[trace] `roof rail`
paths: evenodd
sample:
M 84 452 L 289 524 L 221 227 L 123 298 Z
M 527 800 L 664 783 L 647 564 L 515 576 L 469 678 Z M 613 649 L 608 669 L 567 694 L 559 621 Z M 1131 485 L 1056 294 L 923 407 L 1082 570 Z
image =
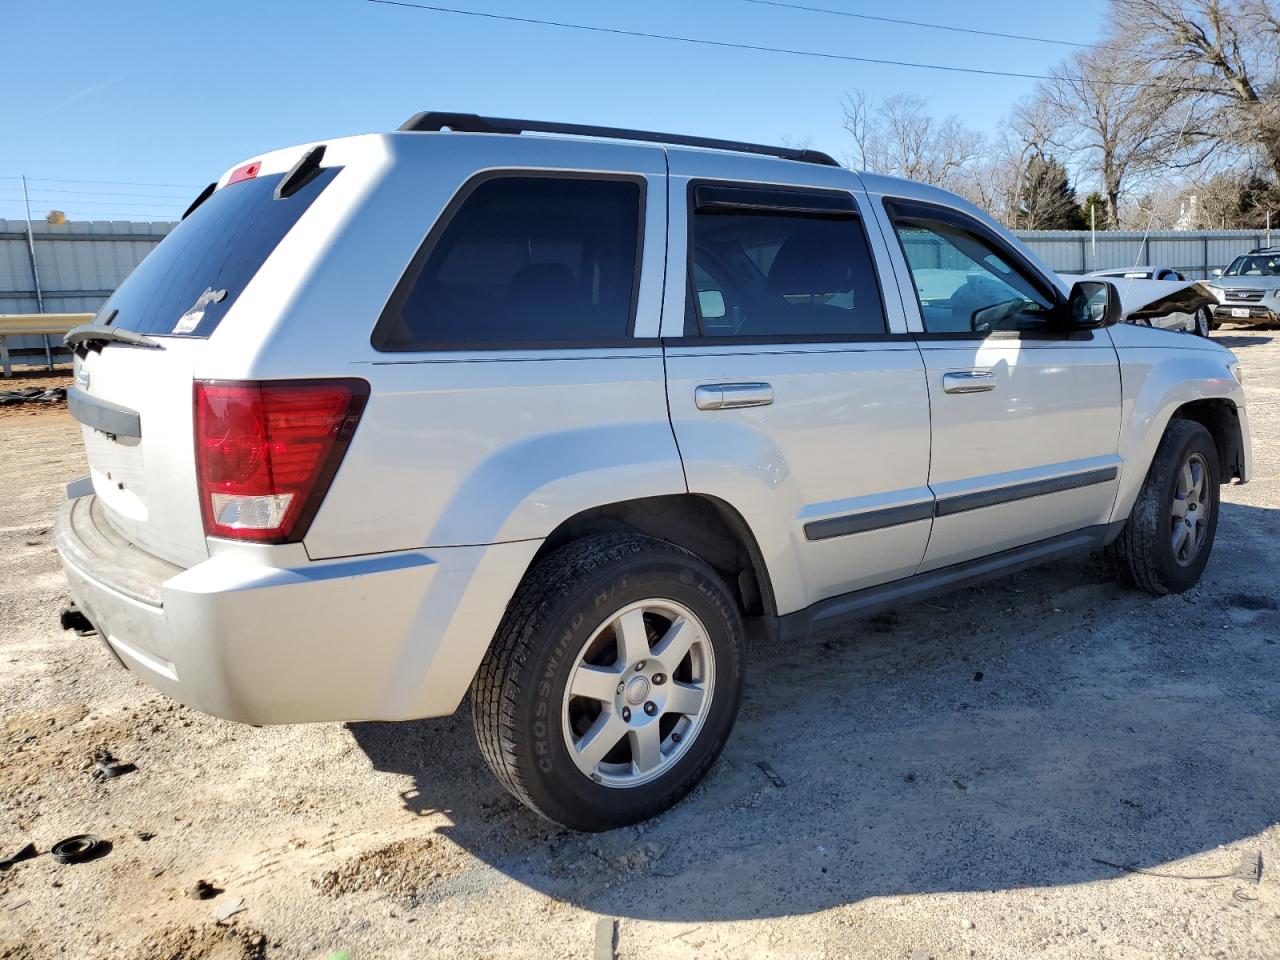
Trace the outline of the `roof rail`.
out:
M 399 131 L 412 132 L 438 131 L 446 129 L 462 132 L 504 134 L 539 133 L 556 134 L 668 144 L 739 152 L 830 166 L 840 166 L 834 159 L 825 153 L 805 148 L 793 148 L 629 129 L 542 121 L 487 117 L 471 114 L 432 111 L 417 113 L 399 127 Z
M 1280 253 L 1280 246 L 1270 245 L 1272 246 L 1265 246 L 1257 247 L 1249 251 L 1249 254 L 1270 253 Z

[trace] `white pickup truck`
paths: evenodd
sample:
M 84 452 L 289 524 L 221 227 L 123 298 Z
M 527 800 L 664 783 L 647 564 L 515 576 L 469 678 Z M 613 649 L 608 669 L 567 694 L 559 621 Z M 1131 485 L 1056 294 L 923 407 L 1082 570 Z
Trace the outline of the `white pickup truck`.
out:
M 1121 577 L 1152 593 L 1187 590 L 1201 578 L 1215 536 L 1221 484 L 1250 475 L 1249 434 L 1237 360 L 1212 341 L 1124 323 L 1117 289 L 1092 277 L 1068 286 L 990 218 L 943 190 L 844 169 L 816 151 L 454 114 L 420 114 L 395 133 L 336 139 L 260 155 L 221 176 L 88 324 L 67 336 L 78 355 L 70 408 L 81 422 L 92 478 L 74 485 L 55 532 L 75 603 L 64 622 L 99 634 L 113 657 L 156 688 L 199 710 L 252 724 L 418 718 L 451 714 L 469 693 L 480 748 L 499 779 L 535 812 L 578 829 L 603 829 L 649 817 L 675 802 L 709 769 L 731 732 L 743 687 L 746 624 L 801 641 L 815 627 L 1085 550 L 1107 548 Z

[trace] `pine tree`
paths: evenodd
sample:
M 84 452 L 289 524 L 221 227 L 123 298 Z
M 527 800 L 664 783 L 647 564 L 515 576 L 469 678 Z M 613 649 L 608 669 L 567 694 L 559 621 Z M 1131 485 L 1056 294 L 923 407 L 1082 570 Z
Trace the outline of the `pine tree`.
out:
M 1043 156 L 1036 154 L 1027 163 L 1020 200 L 1019 227 L 1024 229 L 1055 230 L 1081 229 L 1083 225 L 1078 200 L 1064 165 L 1056 161 L 1051 155 Z
M 1107 200 L 1100 192 L 1095 190 L 1088 195 L 1080 206 L 1079 213 L 1081 229 L 1089 229 L 1092 223 L 1096 222 L 1097 228 L 1103 230 L 1107 229 Z M 1095 211 L 1091 221 L 1091 209 Z

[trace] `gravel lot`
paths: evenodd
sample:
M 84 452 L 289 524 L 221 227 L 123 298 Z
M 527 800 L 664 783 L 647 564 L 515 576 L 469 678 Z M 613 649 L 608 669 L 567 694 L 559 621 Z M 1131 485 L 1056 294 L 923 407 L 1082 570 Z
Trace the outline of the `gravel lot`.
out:
M 77 430 L 63 409 L 0 409 L 0 858 L 32 841 L 42 853 L 64 836 L 91 831 L 113 844 L 104 858 L 66 867 L 43 855 L 0 873 L 0 958 L 71 957 L 226 960 L 254 957 L 503 957 L 596 957 L 597 919 L 617 918 L 617 955 L 630 958 L 1280 957 L 1280 831 L 1280 332 L 1225 330 L 1218 334 L 1244 361 L 1255 452 L 1255 481 L 1226 489 L 1218 542 L 1203 585 L 1188 594 L 1156 600 L 1118 588 L 1091 557 L 904 609 L 792 648 L 758 645 L 752 650 L 744 711 L 722 762 L 683 805 L 649 825 L 596 836 L 569 835 L 539 822 L 498 789 L 480 760 L 467 719 L 255 729 L 211 719 L 170 703 L 113 666 L 95 641 L 62 634 L 55 621 L 67 592 L 49 536 L 65 480 L 85 472 Z M 121 778 L 98 782 L 89 773 L 99 747 L 138 767 Z M 1259 883 L 1228 876 L 1259 853 L 1267 866 Z M 210 900 L 190 896 L 199 880 L 221 891 Z M 220 924 L 213 916 L 238 902 L 245 908 Z M 1127 873 L 1099 860 L 1158 872 L 1159 876 Z

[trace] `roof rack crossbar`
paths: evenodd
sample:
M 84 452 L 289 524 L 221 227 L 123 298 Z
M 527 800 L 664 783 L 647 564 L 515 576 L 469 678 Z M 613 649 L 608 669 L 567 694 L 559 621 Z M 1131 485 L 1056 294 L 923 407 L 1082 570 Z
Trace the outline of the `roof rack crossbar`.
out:
M 446 129 L 461 132 L 507 134 L 536 133 L 556 134 L 668 144 L 732 151 L 830 166 L 840 165 L 826 153 L 805 148 L 785 147 L 630 129 L 543 121 L 487 117 L 471 114 L 429 111 L 416 114 L 399 127 L 399 131 L 412 132 L 440 131 Z

